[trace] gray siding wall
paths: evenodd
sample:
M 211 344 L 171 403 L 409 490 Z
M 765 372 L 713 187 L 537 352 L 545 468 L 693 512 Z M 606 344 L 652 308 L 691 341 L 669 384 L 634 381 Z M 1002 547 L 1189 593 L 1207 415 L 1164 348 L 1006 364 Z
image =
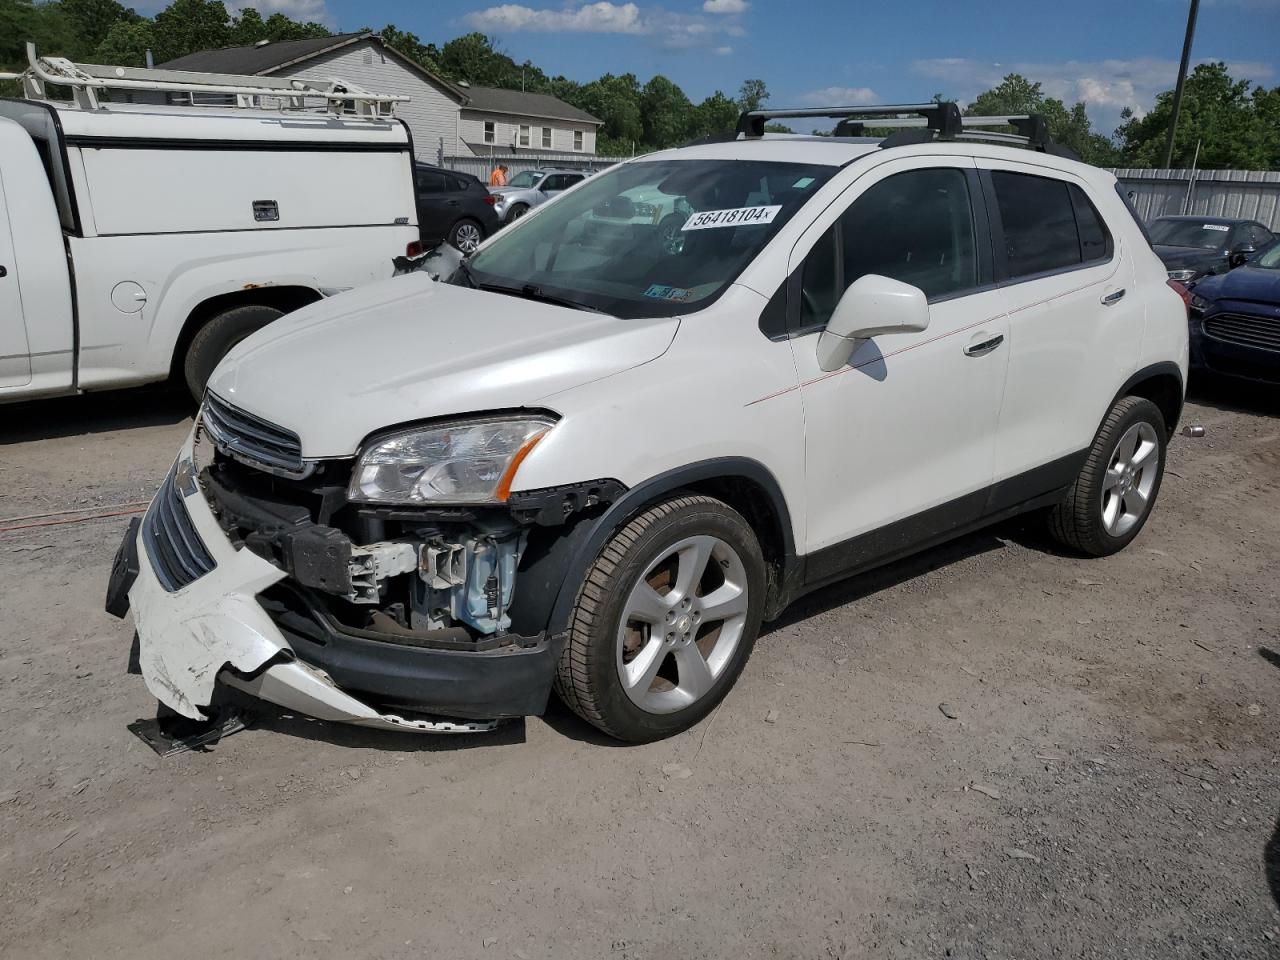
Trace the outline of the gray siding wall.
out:
M 321 80 L 337 77 L 357 85 L 370 92 L 405 95 L 411 98 L 409 102 L 395 105 L 395 115 L 405 120 L 412 133 L 416 157 L 427 162 L 438 163 L 443 156 L 467 152 L 458 137 L 459 106 L 454 99 L 371 41 L 364 41 L 270 74 L 275 77 L 303 77 Z
M 512 146 L 518 144 L 518 127 L 523 124 L 532 127 L 529 149 L 538 150 L 548 149 L 562 153 L 573 153 L 573 132 L 580 129 L 583 133 L 583 149 L 580 154 L 594 155 L 596 147 L 596 127 L 591 123 L 476 112 L 463 107 L 461 115 L 461 138 L 464 143 L 484 144 L 484 122 L 489 121 L 495 122 L 495 138 L 494 149 L 500 153 L 510 153 Z M 552 130 L 552 143 L 550 148 L 543 148 L 542 129 L 548 127 Z M 464 146 L 458 153 L 464 154 L 472 152 Z
M 512 155 L 498 152 L 491 159 L 488 155 L 480 156 L 466 155 L 445 157 L 443 165 L 457 171 L 472 174 L 487 183 L 494 168 L 501 162 L 509 167 L 509 176 L 513 176 L 525 170 L 551 166 L 582 170 L 588 173 L 597 173 L 616 163 L 631 158 L 623 157 L 606 157 L 595 155 L 574 154 Z
M 1256 220 L 1275 232 L 1280 232 L 1280 171 L 1231 171 L 1197 170 L 1188 203 L 1188 187 L 1193 171 L 1182 169 L 1112 169 L 1126 192 L 1130 193 L 1137 212 L 1146 221 L 1162 216 L 1183 214 L 1228 217 Z

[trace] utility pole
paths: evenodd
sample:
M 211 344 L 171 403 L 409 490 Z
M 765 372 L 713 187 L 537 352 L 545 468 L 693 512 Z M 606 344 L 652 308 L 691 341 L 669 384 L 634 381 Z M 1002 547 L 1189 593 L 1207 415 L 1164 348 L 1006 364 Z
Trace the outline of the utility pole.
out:
M 1189 65 L 1190 55 L 1198 13 L 1199 0 L 1191 0 L 1178 77 L 1174 94 L 1169 128 L 1162 167 L 1167 168 L 1171 166 L 1177 124 L 1179 116 L 1185 81 Z

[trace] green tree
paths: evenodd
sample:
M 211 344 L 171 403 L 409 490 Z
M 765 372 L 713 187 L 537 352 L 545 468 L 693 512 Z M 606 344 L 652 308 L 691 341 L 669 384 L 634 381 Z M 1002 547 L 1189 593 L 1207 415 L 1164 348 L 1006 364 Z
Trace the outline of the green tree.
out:
M 441 51 L 433 44 L 426 44 L 414 33 L 400 30 L 393 24 L 388 23 L 378 33 L 387 44 L 434 73 L 442 73 L 439 61 Z
M 73 56 L 77 58 L 87 57 L 102 43 L 113 26 L 119 23 L 137 23 L 143 19 L 133 10 L 113 0 L 59 0 L 58 4 L 76 33 L 78 48 Z
M 0 0 L 0 70 L 19 71 L 28 66 L 25 45 L 28 41 L 36 43 L 39 53 L 64 56 L 74 56 L 79 45 L 74 25 L 61 6 L 54 3 L 34 3 L 29 0 Z
M 694 107 L 679 86 L 664 76 L 656 75 L 643 87 L 641 95 L 641 109 L 645 143 L 657 149 L 675 146 L 689 139 L 694 120 Z
M 1253 89 L 1248 81 L 1232 79 L 1224 63 L 1199 64 L 1187 78 L 1171 163 L 1175 167 L 1189 167 L 1200 143 L 1199 167 L 1215 169 L 1273 169 L 1280 165 L 1280 88 L 1269 91 L 1260 87 Z M 1128 164 L 1149 167 L 1162 163 L 1172 112 L 1172 90 L 1159 94 L 1152 110 L 1140 118 L 1127 111 L 1117 132 Z
M 763 107 L 767 102 L 770 96 L 765 81 L 758 79 L 747 79 L 741 84 L 737 101 L 739 109 L 744 112 L 754 111 Z
M 98 63 L 137 67 L 146 66 L 145 55 L 147 50 L 153 48 L 152 22 L 146 19 L 134 22 L 121 21 L 112 26 L 103 40 L 93 52 L 93 60 Z
M 153 21 L 153 53 L 157 64 L 201 50 L 221 48 L 230 45 L 231 37 L 228 13 L 221 0 L 174 0 L 170 5 L 156 15 Z
M 607 74 L 573 91 L 566 91 L 565 100 L 603 121 L 600 136 L 615 145 L 626 144 L 623 154 L 630 154 L 636 145 L 644 141 L 645 133 L 642 117 L 640 84 L 633 74 L 617 75 Z M 605 152 L 598 142 L 596 149 Z
M 1086 162 L 1102 165 L 1110 165 L 1116 162 L 1117 152 L 1113 143 L 1106 137 L 1092 131 L 1084 103 L 1079 102 L 1069 109 L 1061 100 L 1044 96 L 1041 85 L 1015 73 L 1006 75 L 998 86 L 979 95 L 965 109 L 965 114 L 977 116 L 997 116 L 1035 113 L 1043 116 L 1054 140 L 1071 149 Z
M 693 135 L 698 137 L 732 133 L 735 129 L 739 113 L 738 104 L 718 89 L 698 105 L 695 112 Z

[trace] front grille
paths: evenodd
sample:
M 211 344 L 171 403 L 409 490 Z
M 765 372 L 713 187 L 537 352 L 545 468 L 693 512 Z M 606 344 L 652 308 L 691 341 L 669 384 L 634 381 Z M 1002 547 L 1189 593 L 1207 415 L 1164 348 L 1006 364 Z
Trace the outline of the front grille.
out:
M 206 396 L 201 415 L 201 421 L 211 440 L 226 455 L 273 473 L 294 478 L 303 478 L 311 472 L 313 465 L 304 462 L 301 452 L 301 441 L 297 434 L 241 410 L 209 392 Z
M 1206 334 L 1220 340 L 1234 344 L 1276 352 L 1280 352 L 1280 318 L 1224 313 L 1205 319 L 1204 328 Z
M 176 467 L 170 472 L 149 508 L 142 525 L 143 537 L 155 576 L 166 591 L 172 593 L 194 582 L 214 569 L 215 564 L 192 522 L 177 482 Z

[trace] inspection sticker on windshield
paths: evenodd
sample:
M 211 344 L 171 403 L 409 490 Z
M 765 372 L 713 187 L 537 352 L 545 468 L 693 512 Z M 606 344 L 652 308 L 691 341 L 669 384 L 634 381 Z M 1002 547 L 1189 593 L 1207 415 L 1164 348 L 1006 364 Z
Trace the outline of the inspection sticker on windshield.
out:
M 699 212 L 692 215 L 681 228 L 684 231 L 747 225 L 761 225 L 771 223 L 782 208 L 780 204 L 769 206 L 756 206 Z
M 1205 224 L 1201 227 L 1206 230 L 1210 230 L 1224 232 L 1229 232 L 1229 226 L 1217 224 Z
M 692 295 L 692 290 L 654 283 L 648 288 L 644 295 L 649 298 L 678 302 L 688 301 Z

